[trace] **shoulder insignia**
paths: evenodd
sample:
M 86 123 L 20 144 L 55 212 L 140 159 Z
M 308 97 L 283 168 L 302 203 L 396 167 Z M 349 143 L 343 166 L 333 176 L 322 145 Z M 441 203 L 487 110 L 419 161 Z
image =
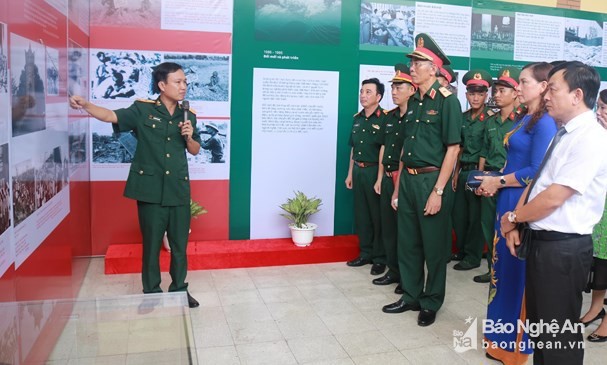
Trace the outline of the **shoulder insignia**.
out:
M 492 109 L 488 109 L 490 110 L 487 110 L 486 114 L 489 116 L 491 116 L 495 115 L 495 113 Z
M 354 114 L 353 117 L 355 117 L 361 115 L 364 110 L 364 109 Z
M 439 90 L 441 94 L 445 97 L 447 97 L 453 94 L 452 93 L 452 92 L 448 90 L 448 89 L 444 87 L 440 87 Z
M 197 114 L 196 110 L 195 109 L 190 107 L 189 110 L 189 112 L 195 115 Z
M 392 112 L 385 109 L 383 109 L 383 113 L 386 115 L 390 114 L 388 113 L 390 112 Z
M 143 99 L 139 98 L 141 99 L 136 99 L 136 101 L 146 103 L 156 103 L 156 101 L 154 100 L 147 99 Z
M 399 109 L 399 108 L 397 105 L 396 107 L 390 110 L 389 113 L 393 112 Z

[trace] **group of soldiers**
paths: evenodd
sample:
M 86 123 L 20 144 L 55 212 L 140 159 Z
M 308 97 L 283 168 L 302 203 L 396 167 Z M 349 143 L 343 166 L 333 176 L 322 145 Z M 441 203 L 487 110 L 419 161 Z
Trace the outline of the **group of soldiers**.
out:
M 496 216 L 496 197 L 483 197 L 465 186 L 469 173 L 474 170 L 499 171 L 505 164 L 506 152 L 503 142 L 504 134 L 510 130 L 521 108 L 518 103 L 517 92 L 519 70 L 509 67 L 502 69 L 495 82 L 486 70 L 470 70 L 463 77 L 470 109 L 463 113 L 459 101 L 448 85 L 455 79 L 448 57 L 429 35 L 422 33 L 415 38 L 415 50 L 407 55 L 411 60 L 409 65 L 397 64 L 391 83 L 391 95 L 396 108 L 389 111 L 382 109 L 379 104 L 384 95 L 384 86 L 376 77 L 363 81 L 360 92 L 361 111 L 355 115 L 350 139 L 351 157 L 346 183 L 347 188 L 353 189 L 356 232 L 359 238 L 360 256 L 346 264 L 354 267 L 372 264 L 371 275 L 380 276 L 372 281 L 377 285 L 398 284 L 394 292 L 403 296 L 397 301 L 382 308 L 385 313 L 400 313 L 410 310 L 419 311 L 418 324 L 425 327 L 434 323 L 436 315 L 444 300 L 447 264 L 450 260 L 458 260 L 454 270 L 470 270 L 480 266 L 485 244 L 491 252 Z M 487 94 L 493 85 L 495 89 L 494 99 L 499 111 L 486 107 Z M 474 277 L 475 282 L 489 282 L 489 273 Z M 453 231 L 456 238 L 456 253 L 452 254 Z

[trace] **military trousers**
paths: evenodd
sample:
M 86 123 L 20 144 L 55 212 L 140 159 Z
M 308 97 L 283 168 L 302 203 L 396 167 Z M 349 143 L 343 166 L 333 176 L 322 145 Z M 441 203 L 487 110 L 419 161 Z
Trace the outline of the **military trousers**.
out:
M 142 234 L 143 241 L 142 281 L 144 293 L 158 293 L 163 291 L 160 287 L 161 277 L 159 259 L 163 236 L 166 231 L 171 249 L 170 273 L 172 281 L 169 287 L 169 291 L 186 291 L 188 285 L 185 281 L 187 273 L 187 256 L 186 251 L 191 219 L 189 205 L 169 206 L 138 201 L 138 213 L 140 229 Z
M 386 262 L 388 270 L 387 274 L 395 278 L 399 278 L 400 277 L 398 265 L 397 250 L 396 252 L 397 242 L 397 226 L 396 211 L 391 207 L 392 195 L 395 188 L 393 178 L 384 174 L 381 183 L 380 208 L 381 228 L 382 241 L 386 257 Z M 397 174 L 398 172 L 394 170 L 393 174 Z
M 453 205 L 454 193 L 450 187 L 451 179 L 447 182 L 442 198 L 440 211 L 434 215 L 424 216 L 424 208 L 430 195 L 434 188 L 440 171 L 415 175 L 411 175 L 405 169 L 401 174 L 399 187 L 397 216 L 398 228 L 398 235 L 397 252 L 402 283 L 404 291 L 402 298 L 408 304 L 419 304 L 422 308 L 437 311 L 444 303 L 448 253 L 451 247 L 451 232 L 452 228 L 451 211 Z M 425 276 L 425 266 L 429 272 Z
M 480 205 L 481 228 L 483 233 L 483 237 L 488 249 L 487 254 L 487 260 L 489 272 L 491 268 L 491 262 L 493 255 L 493 250 L 495 242 L 500 236 L 495 237 L 497 233 L 495 230 L 495 226 L 497 218 L 496 203 L 497 205 L 497 196 L 492 197 L 482 197 Z
M 482 253 L 484 246 L 484 240 L 481 225 L 480 209 L 481 198 L 471 191 L 465 188 L 467 179 L 471 170 L 462 170 L 459 174 L 454 200 L 454 205 L 452 211 L 453 228 L 456 236 L 456 243 L 459 253 L 464 255 L 463 261 L 474 266 L 479 265 L 482 258 Z
M 377 179 L 378 166 L 360 167 L 355 164 L 353 167 L 353 182 L 355 230 L 359 239 L 360 257 L 371 260 L 375 263 L 382 264 L 386 264 L 385 253 L 381 239 L 380 204 L 380 196 L 374 191 L 374 185 Z

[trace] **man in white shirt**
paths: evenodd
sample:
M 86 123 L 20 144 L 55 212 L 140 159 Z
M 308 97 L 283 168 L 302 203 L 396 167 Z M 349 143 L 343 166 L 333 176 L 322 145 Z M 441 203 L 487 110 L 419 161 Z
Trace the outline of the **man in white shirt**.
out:
M 520 244 L 518 231 L 514 228 L 521 222 L 529 222 L 532 231 L 531 248 L 527 259 L 526 306 L 529 323 L 542 324 L 539 336 L 531 336 L 536 346 L 534 350 L 534 364 L 583 364 L 584 351 L 583 328 L 579 323 L 583 292 L 591 266 L 593 245 L 591 235 L 593 227 L 600 219 L 603 212 L 607 186 L 607 132 L 598 123 L 593 112 L 600 81 L 598 73 L 591 67 L 577 61 L 561 63 L 550 72 L 548 89 L 545 99 L 548 111 L 561 127 L 545 157 L 529 195 L 529 202 L 523 206 L 525 192 L 514 211 L 504 214 L 501 224 L 501 229 L 511 253 L 515 256 L 515 247 Z M 554 332 L 550 326 L 555 321 L 558 325 Z

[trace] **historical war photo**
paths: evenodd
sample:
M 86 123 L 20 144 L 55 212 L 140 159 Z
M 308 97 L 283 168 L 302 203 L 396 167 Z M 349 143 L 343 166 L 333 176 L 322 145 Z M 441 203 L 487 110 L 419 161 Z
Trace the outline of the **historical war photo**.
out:
M 407 5 L 403 5 L 369 2 L 361 2 L 360 29 L 360 45 L 367 45 L 403 47 L 411 48 L 413 47 L 415 24 L 415 4 Z
M 10 210 L 9 175 L 9 147 L 8 143 L 0 145 L 0 235 L 9 228 L 11 223 Z
M 136 97 L 143 98 L 153 98 L 155 94 L 152 89 L 152 75 L 153 67 L 162 62 L 160 53 L 147 51 L 91 50 L 91 67 L 90 71 L 91 75 L 90 81 L 91 85 L 91 99 L 106 99 L 110 100 L 119 99 L 128 99 Z
M 45 49 L 43 45 L 38 42 L 33 41 L 15 34 L 11 34 L 11 86 L 13 98 L 12 105 L 12 133 L 13 137 L 46 129 L 45 120 L 45 114 L 46 110 L 45 99 Z
M 47 47 L 45 48 L 46 60 L 46 70 L 47 86 L 46 90 L 48 95 L 59 95 L 59 70 L 58 66 L 59 60 L 59 50 Z
M 600 24 L 596 21 L 576 19 L 567 18 L 565 22 L 565 30 L 564 59 L 570 61 L 580 61 L 592 66 L 601 66 L 602 54 L 603 30 Z
M 92 162 L 100 164 L 123 163 L 131 163 L 134 156 L 137 144 L 137 140 L 134 133 L 130 132 L 117 133 L 113 133 L 111 126 L 99 123 L 91 123 L 92 143 Z
M 8 93 L 8 59 L 7 57 L 8 53 L 7 30 L 6 24 L 0 22 L 0 93 Z
M 341 32 L 341 14 L 342 0 L 255 0 L 255 39 L 263 41 L 288 42 L 318 44 L 339 44 Z
M 68 129 L 69 161 L 71 165 L 75 165 L 80 164 L 86 162 L 87 140 L 87 126 L 86 120 L 82 119 L 81 120 L 75 121 L 69 124 Z
M 61 148 L 58 146 L 40 156 L 39 166 L 35 170 L 35 209 L 38 209 L 53 198 L 67 183 L 67 162 L 64 163 Z
M 514 50 L 515 18 L 514 14 L 510 15 L 476 14 L 472 13 L 471 40 L 471 52 L 476 57 L 490 58 L 509 59 L 513 59 Z
M 228 136 L 228 126 L 227 122 L 212 121 L 203 121 L 198 129 L 202 140 L 200 153 L 197 157 L 196 163 L 225 163 L 225 157 L 228 147 L 227 134 Z
M 85 95 L 88 82 L 88 62 L 87 51 L 75 42 L 70 42 L 70 45 L 68 49 L 68 91 L 69 95 Z
M 13 190 L 13 211 L 15 227 L 18 225 L 28 217 L 36 210 L 35 203 L 35 170 L 31 159 L 29 159 L 13 165 L 12 192 Z
M 90 16 L 91 26 L 113 26 L 139 28 L 156 28 L 160 29 L 161 20 L 160 16 L 161 12 L 161 0 L 91 0 L 90 5 Z
M 186 98 L 191 101 L 210 101 L 227 102 L 229 95 L 229 56 L 197 54 L 164 54 L 164 61 L 177 63 L 181 65 L 188 81 L 188 88 Z

